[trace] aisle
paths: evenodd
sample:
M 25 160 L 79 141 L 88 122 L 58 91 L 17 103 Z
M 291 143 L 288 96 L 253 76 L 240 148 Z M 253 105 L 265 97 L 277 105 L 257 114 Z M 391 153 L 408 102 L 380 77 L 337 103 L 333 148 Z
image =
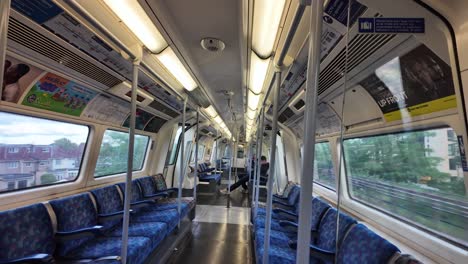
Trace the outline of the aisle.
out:
M 177 258 L 174 263 L 188 264 L 189 263 L 221 263 L 226 264 L 253 263 L 253 254 L 251 251 L 249 227 L 250 208 L 246 207 L 232 207 L 228 209 L 225 205 L 211 205 L 218 204 L 226 198 L 220 195 L 216 195 L 209 198 L 204 196 L 204 204 L 196 206 L 196 216 L 192 224 L 192 232 L 193 236 L 185 249 Z M 236 190 L 234 196 L 237 198 L 248 195 L 240 193 L 240 190 Z M 235 204 L 241 206 L 245 204 L 242 200 L 236 200 Z

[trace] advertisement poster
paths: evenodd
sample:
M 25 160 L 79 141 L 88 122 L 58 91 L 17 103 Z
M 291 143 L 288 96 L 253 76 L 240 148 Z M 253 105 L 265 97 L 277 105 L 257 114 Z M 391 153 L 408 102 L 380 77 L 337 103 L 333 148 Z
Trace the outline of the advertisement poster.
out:
M 138 108 L 136 111 L 136 119 L 135 128 L 139 130 L 144 130 L 146 124 L 155 116 Z M 125 121 L 123 125 L 125 127 L 129 127 L 130 118 L 130 114 Z
M 374 73 L 359 83 L 372 96 L 379 106 L 387 122 L 398 120 L 414 116 L 422 115 L 457 107 L 455 93 L 451 70 L 450 66 L 442 60 L 425 45 L 421 45 L 404 55 L 396 58 L 376 69 Z
M 27 90 L 30 87 L 37 81 L 44 72 L 44 71 L 26 63 L 24 63 L 14 58 L 7 56 L 5 60 L 4 67 L 3 79 L 2 88 L 2 95 L 1 97 L 2 101 L 17 103 L 21 97 Z
M 88 103 L 87 107 L 84 110 L 81 116 L 84 117 L 98 120 L 104 122 L 111 123 L 120 126 L 126 119 L 130 112 L 130 104 L 124 100 L 116 98 L 104 94 L 100 94 Z
M 83 110 L 87 105 L 97 94 L 97 92 L 88 89 L 72 81 L 51 73 L 47 73 L 37 82 L 33 86 L 23 100 L 22 104 L 28 106 L 47 110 L 70 115 L 75 116 L 80 116 Z

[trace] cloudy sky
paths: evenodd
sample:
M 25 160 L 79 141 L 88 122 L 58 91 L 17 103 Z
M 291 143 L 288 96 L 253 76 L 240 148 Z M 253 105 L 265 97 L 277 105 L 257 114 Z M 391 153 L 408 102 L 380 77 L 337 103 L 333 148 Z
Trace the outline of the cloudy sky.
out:
M 80 125 L 70 124 L 54 121 L 0 112 L 0 144 L 43 144 L 45 145 L 53 143 L 55 140 L 66 137 L 73 142 L 78 144 L 83 143 L 86 141 L 88 134 L 88 127 Z

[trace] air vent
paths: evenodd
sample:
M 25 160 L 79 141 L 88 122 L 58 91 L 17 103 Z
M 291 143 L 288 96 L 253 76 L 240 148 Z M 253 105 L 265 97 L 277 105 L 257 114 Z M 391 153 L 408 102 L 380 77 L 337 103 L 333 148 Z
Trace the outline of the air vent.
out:
M 282 123 L 283 123 L 291 117 L 294 116 L 294 113 L 288 106 L 281 114 L 278 118 L 278 121 Z
M 386 44 L 396 36 L 395 34 L 359 34 L 350 41 L 348 50 L 349 54 L 348 61 L 348 73 L 379 49 Z M 345 69 L 346 55 L 346 50 L 345 48 L 320 72 L 319 81 L 319 87 L 318 94 L 321 94 L 343 77 Z
M 200 88 L 196 88 L 196 89 L 190 92 L 191 98 L 200 106 L 204 108 L 206 108 L 210 106 L 210 103 L 203 92 Z
M 299 101 L 294 104 L 294 108 L 297 110 L 300 110 L 303 106 L 304 108 L 305 103 L 306 102 L 302 99 L 299 100 Z
M 210 131 L 206 129 L 201 129 L 201 132 L 205 134 L 211 133 L 210 132 Z
M 170 116 L 174 118 L 178 116 L 180 114 L 175 111 L 167 107 L 161 103 L 155 100 L 156 101 L 151 102 L 148 106 L 154 109 Z
M 20 22 L 14 18 L 12 16 L 9 21 L 8 34 L 8 39 L 13 41 L 46 57 L 92 79 L 109 87 L 113 87 L 122 81 L 105 71 L 68 49 L 51 40 L 43 35 Z

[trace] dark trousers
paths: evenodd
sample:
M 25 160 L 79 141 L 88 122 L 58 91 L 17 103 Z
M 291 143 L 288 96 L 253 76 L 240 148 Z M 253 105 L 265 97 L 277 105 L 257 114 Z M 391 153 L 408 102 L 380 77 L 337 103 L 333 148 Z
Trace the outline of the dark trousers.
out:
M 238 181 L 231 185 L 230 190 L 231 191 L 235 190 L 236 189 L 240 186 L 242 185 L 242 186 L 246 191 L 248 188 L 247 183 L 249 180 L 249 176 L 247 175 L 243 175 L 245 176 L 240 177 Z

